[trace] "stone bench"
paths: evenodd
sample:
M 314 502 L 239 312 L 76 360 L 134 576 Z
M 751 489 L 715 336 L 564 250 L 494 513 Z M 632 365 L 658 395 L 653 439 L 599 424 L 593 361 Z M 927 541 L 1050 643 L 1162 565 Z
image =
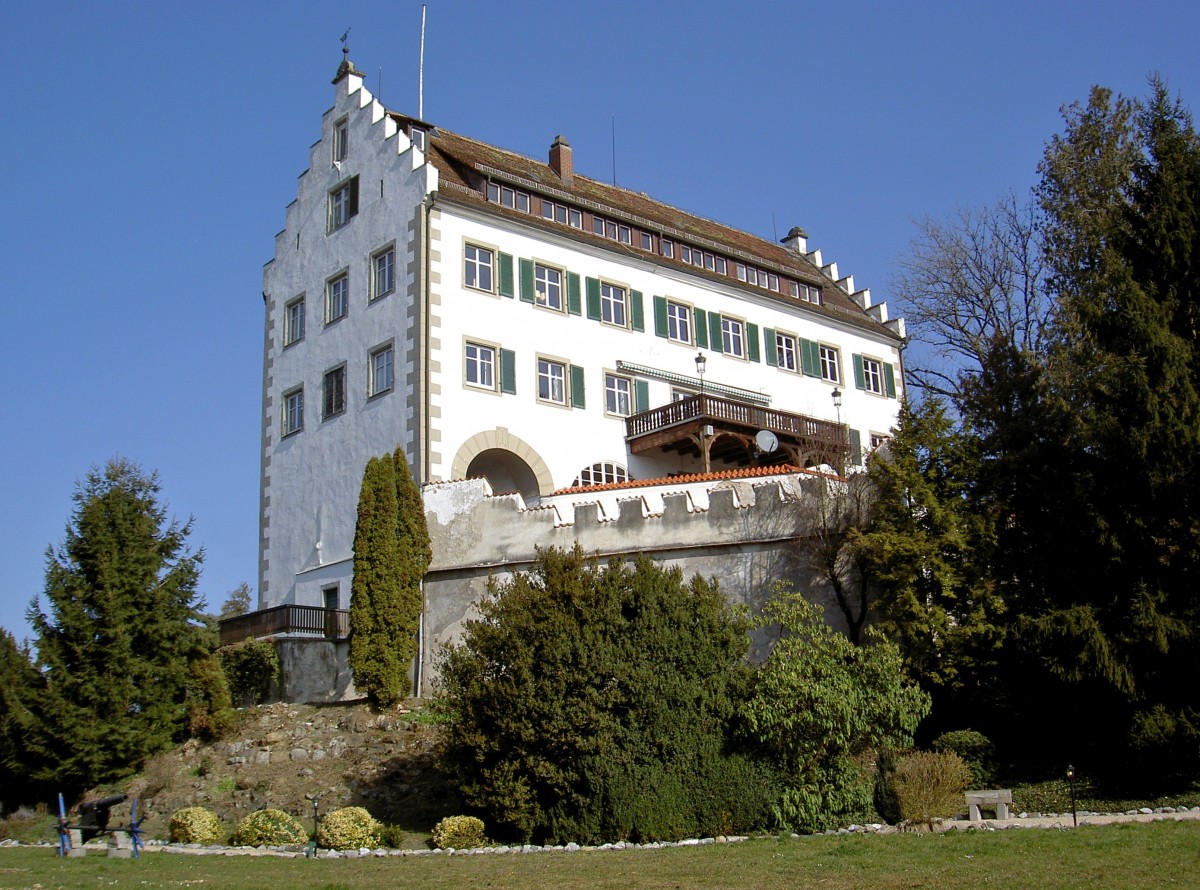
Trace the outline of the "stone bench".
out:
M 995 810 L 997 820 L 1007 820 L 1009 816 L 1009 806 L 1012 802 L 1012 791 L 1007 789 L 999 789 L 995 790 L 981 790 L 964 792 L 969 811 L 969 819 L 975 822 L 982 821 L 980 809 Z

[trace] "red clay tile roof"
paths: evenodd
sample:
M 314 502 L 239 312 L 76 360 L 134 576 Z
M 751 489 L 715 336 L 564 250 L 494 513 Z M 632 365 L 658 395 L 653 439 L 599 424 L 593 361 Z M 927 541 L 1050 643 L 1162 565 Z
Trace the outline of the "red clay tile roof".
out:
M 647 253 L 635 247 L 486 201 L 484 181 L 489 178 L 522 180 L 513 184 L 535 193 L 597 211 L 624 222 L 626 214 L 647 222 L 650 230 L 662 230 L 670 237 L 774 270 L 781 270 L 798 280 L 821 287 L 821 305 L 802 302 L 793 297 L 744 285 L 749 291 L 819 314 L 832 316 L 893 339 L 897 335 L 870 316 L 808 258 L 775 243 L 683 211 L 639 193 L 574 174 L 568 186 L 548 164 L 419 121 L 396 112 L 388 112 L 403 128 L 415 123 L 430 127 L 426 156 L 438 170 L 442 197 L 452 202 L 487 208 L 491 212 L 511 217 L 532 226 L 602 245 L 608 249 L 645 260 Z M 655 255 L 655 261 L 679 266 L 695 274 L 738 287 L 736 278 L 707 271 L 681 261 L 678 248 L 674 259 Z
M 794 474 L 825 475 L 814 470 L 799 468 L 793 465 L 782 464 L 773 466 L 751 467 L 707 473 L 690 474 L 594 485 L 570 487 L 554 491 L 551 496 L 578 494 L 587 494 L 607 491 L 642 488 L 656 486 L 678 485 Z

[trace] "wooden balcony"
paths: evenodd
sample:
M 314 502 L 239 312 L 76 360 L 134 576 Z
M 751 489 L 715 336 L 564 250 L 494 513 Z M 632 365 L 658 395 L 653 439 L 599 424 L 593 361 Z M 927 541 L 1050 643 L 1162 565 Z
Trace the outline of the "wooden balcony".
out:
M 845 425 L 708 394 L 699 394 L 626 418 L 626 440 L 633 455 L 658 449 L 702 457 L 707 468 L 712 460 L 727 465 L 769 464 L 789 462 L 801 468 L 826 464 L 842 471 L 849 451 L 848 431 Z M 760 453 L 754 437 L 763 429 L 776 434 L 780 448 L 769 454 Z
M 220 621 L 220 645 L 225 646 L 246 640 L 282 634 L 314 635 L 330 639 L 343 639 L 349 635 L 348 610 L 325 609 L 321 607 L 289 604 L 252 612 Z

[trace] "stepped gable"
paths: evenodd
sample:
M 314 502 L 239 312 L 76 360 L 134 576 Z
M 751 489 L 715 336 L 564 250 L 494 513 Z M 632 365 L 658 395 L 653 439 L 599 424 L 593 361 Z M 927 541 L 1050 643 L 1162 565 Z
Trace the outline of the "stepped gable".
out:
M 711 248 L 730 257 L 782 273 L 821 288 L 822 304 L 807 303 L 790 296 L 752 288 L 755 294 L 896 338 L 894 326 L 884 324 L 882 303 L 871 311 L 869 290 L 854 291 L 853 276 L 839 277 L 836 263 L 823 263 L 820 251 L 795 250 L 662 203 L 645 194 L 628 190 L 571 172 L 563 177 L 548 163 L 520 155 L 389 110 L 389 116 L 401 127 L 419 126 L 428 128 L 427 158 L 439 172 L 439 195 L 446 200 L 486 207 L 489 211 L 564 236 L 594 243 L 606 249 L 676 267 L 730 286 L 737 286 L 737 280 L 681 261 L 678 250 L 674 258 L 655 255 L 582 229 L 573 228 L 486 200 L 485 181 L 491 177 L 537 194 L 575 204 L 625 222 L 639 223 L 690 245 Z M 806 244 L 804 237 L 789 240 L 796 245 Z

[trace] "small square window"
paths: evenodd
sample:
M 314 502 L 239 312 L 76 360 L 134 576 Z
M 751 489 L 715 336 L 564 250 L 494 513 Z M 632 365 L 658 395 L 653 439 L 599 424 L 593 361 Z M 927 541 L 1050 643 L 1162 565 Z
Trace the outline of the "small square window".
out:
M 389 391 L 394 387 L 394 350 L 392 345 L 388 344 L 371 352 L 369 357 L 368 372 L 368 396 L 373 397 Z
M 348 273 L 344 273 L 328 281 L 326 291 L 326 308 L 325 323 L 330 324 L 346 316 L 348 312 L 349 292 Z
M 305 331 L 305 301 L 303 297 L 299 297 L 286 304 L 284 318 L 284 347 L 288 346 L 303 339 Z
M 539 264 L 535 264 L 535 298 L 537 305 L 559 311 L 563 309 L 562 294 L 562 272 L 557 269 Z
M 739 320 L 721 317 L 722 337 L 722 350 L 725 354 L 741 358 L 745 357 L 744 324 Z
M 467 243 L 464 253 L 464 282 L 465 286 L 493 293 L 493 284 L 494 254 L 492 250 Z
M 601 283 L 601 319 L 605 323 L 621 327 L 626 327 L 626 292 L 624 288 L 606 283 Z
M 304 400 L 303 387 L 298 387 L 283 394 L 283 436 L 288 436 L 297 433 L 303 429 Z
M 691 333 L 691 308 L 683 304 L 667 301 L 667 312 L 668 336 L 670 340 L 691 345 L 692 340 Z
M 326 372 L 323 379 L 322 396 L 322 416 L 323 420 L 342 414 L 346 408 L 346 370 L 344 364 Z
M 389 248 L 376 254 L 372 258 L 372 291 L 371 298 L 376 299 L 391 293 L 395 288 L 395 248 Z
M 561 405 L 566 405 L 566 367 L 563 363 L 547 359 L 539 358 L 537 383 L 539 400 Z
M 465 378 L 467 383 L 473 386 L 491 390 L 495 390 L 495 363 L 496 353 L 494 347 L 467 342 L 465 352 Z
M 819 348 L 820 371 L 822 379 L 835 383 L 841 383 L 839 349 L 820 343 Z
M 358 177 L 356 176 L 332 190 L 329 197 L 329 230 L 334 231 L 346 225 L 358 212 Z
M 890 437 L 884 434 L 872 432 L 869 435 L 869 442 L 871 451 L 875 451 L 881 446 L 888 441 Z
M 632 381 L 628 377 L 607 373 L 605 373 L 605 404 L 606 412 L 610 414 L 625 417 L 632 415 Z
M 779 368 L 793 372 L 798 372 L 796 337 L 777 332 L 776 337 L 776 364 Z

